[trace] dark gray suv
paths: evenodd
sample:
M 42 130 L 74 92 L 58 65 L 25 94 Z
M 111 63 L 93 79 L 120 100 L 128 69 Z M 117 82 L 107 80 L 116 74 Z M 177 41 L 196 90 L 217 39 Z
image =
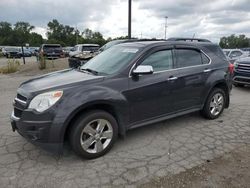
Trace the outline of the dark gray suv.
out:
M 106 50 L 89 61 L 78 69 L 69 69 L 44 75 L 22 83 L 17 91 L 17 95 L 14 101 L 14 110 L 11 116 L 11 122 L 13 130 L 17 130 L 20 134 L 32 142 L 54 152 L 61 152 L 65 141 L 68 140 L 73 150 L 78 154 L 86 158 L 96 158 L 108 152 L 119 135 L 125 136 L 127 130 L 141 126 L 157 122 L 196 111 L 201 111 L 204 116 L 209 119 L 214 119 L 220 116 L 224 108 L 229 108 L 229 95 L 231 88 L 231 75 L 233 68 L 229 63 L 218 45 L 205 40 L 189 41 L 189 42 L 177 39 L 172 39 L 168 41 L 156 41 L 125 43 L 114 46 Z

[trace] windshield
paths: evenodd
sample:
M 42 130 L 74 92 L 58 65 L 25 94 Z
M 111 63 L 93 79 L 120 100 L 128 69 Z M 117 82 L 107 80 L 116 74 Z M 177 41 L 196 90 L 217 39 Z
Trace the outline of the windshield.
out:
M 94 52 L 98 51 L 99 47 L 97 46 L 83 46 L 82 49 L 82 51 L 94 51 Z
M 94 71 L 98 73 L 98 75 L 109 75 L 117 73 L 119 71 L 129 63 L 135 56 L 139 50 L 139 48 L 124 46 L 115 46 L 106 50 L 89 61 L 80 68 L 83 69 L 89 69 Z
M 9 47 L 11 48 L 5 48 L 5 51 L 8 52 L 18 52 L 20 50 L 17 48 L 13 48 Z
M 111 41 L 106 44 L 100 48 L 100 51 L 102 51 L 106 50 L 114 45 L 121 43 L 122 43 L 122 40 L 113 40 L 115 41 Z

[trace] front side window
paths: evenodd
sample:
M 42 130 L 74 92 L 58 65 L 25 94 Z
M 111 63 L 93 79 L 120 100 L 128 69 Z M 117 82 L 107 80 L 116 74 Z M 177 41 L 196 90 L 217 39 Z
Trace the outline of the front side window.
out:
M 142 65 L 151 65 L 153 68 L 154 72 L 157 72 L 167 70 L 173 68 L 173 64 L 172 51 L 170 50 L 161 50 L 163 51 L 159 51 L 152 54 L 144 60 L 141 64 Z
M 177 49 L 176 52 L 176 67 L 179 68 L 193 66 L 204 64 L 202 62 L 202 58 L 201 53 L 195 50 L 185 49 Z

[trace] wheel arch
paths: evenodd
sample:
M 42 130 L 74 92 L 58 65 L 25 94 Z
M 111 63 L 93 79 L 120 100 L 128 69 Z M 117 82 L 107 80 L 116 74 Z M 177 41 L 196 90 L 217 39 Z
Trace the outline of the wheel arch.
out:
M 210 88 L 208 93 L 203 104 L 204 107 L 205 102 L 207 99 L 209 95 L 213 90 L 215 88 L 219 88 L 225 91 L 226 97 L 226 101 L 225 108 L 228 108 L 230 103 L 230 95 L 229 97 L 230 90 L 226 82 L 224 81 L 219 81 L 217 82 Z
M 118 132 L 121 136 L 125 136 L 126 130 L 118 111 L 117 112 L 116 106 L 106 101 L 97 101 L 99 102 L 90 103 L 82 105 L 72 112 L 65 122 L 63 128 L 64 126 L 64 129 L 62 133 L 62 141 L 65 142 L 68 138 L 68 134 L 72 126 L 77 119 L 84 113 L 88 112 L 92 110 L 102 110 L 111 114 L 116 120 L 118 124 Z

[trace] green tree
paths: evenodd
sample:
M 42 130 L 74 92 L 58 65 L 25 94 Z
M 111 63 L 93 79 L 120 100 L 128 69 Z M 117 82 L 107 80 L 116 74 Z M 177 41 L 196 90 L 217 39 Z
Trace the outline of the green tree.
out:
M 30 45 L 31 46 L 40 46 L 43 42 L 44 44 L 44 40 L 42 36 L 41 35 L 34 32 L 33 32 L 29 34 L 29 38 L 28 42 Z
M 12 29 L 11 24 L 7 22 L 0 22 L 0 44 L 3 45 L 9 45 L 11 37 Z
M 249 37 L 248 39 L 245 35 L 241 35 L 237 36 L 233 34 L 227 37 L 222 37 L 220 40 L 220 41 L 219 45 L 223 48 L 242 48 L 249 47 Z
M 48 28 L 47 37 L 48 35 L 48 41 L 49 43 L 53 41 L 59 43 L 64 46 L 67 45 L 72 46 L 76 44 L 78 36 L 79 37 L 79 31 L 74 29 L 74 28 L 68 25 L 64 25 L 59 23 L 58 20 L 54 19 L 47 24 Z

